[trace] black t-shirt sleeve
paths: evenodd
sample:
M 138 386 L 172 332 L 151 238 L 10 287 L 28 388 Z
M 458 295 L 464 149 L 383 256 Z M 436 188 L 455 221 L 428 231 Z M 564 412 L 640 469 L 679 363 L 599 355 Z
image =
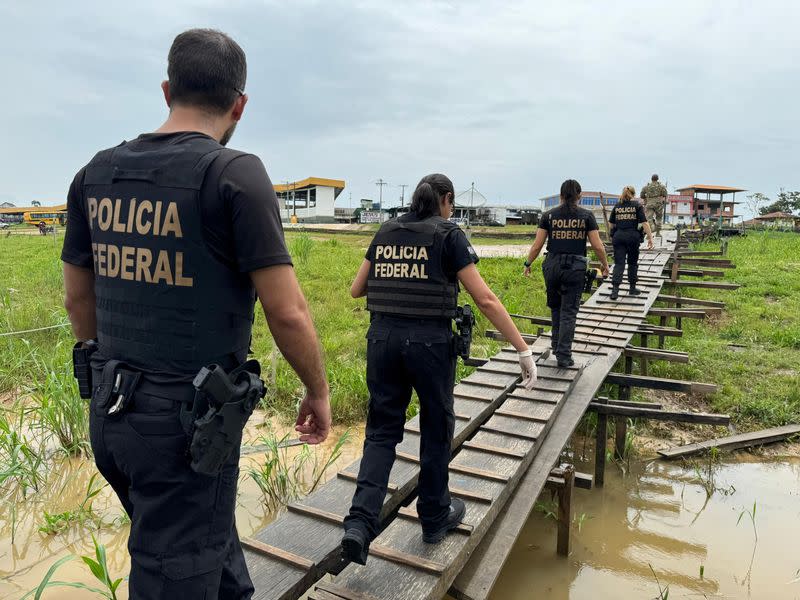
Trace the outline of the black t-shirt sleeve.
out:
M 280 216 L 278 200 L 271 182 L 263 164 L 259 158 L 253 155 L 242 155 L 230 161 L 219 176 L 218 193 L 223 200 L 229 220 L 232 244 L 228 247 L 237 270 L 244 273 L 271 266 L 282 264 L 292 264 L 285 242 Z M 215 226 L 212 221 L 208 226 Z
M 370 244 L 365 255 L 365 259 L 369 260 L 370 262 L 374 262 L 375 258 L 375 249 L 376 245 L 374 239 L 373 240 Z
M 586 225 L 586 229 L 587 233 L 599 229 L 596 219 L 593 213 L 589 211 L 587 211 Z
M 471 264 L 478 264 L 479 258 L 462 230 L 459 228 L 453 230 L 446 238 L 444 244 L 444 258 L 443 263 L 446 273 L 452 275 L 456 274 L 463 268 Z
M 612 208 L 611 213 L 608 219 L 609 223 L 616 223 L 616 206 Z
M 550 233 L 551 229 L 550 222 L 550 213 L 545 213 L 542 217 L 539 223 L 539 228 L 540 228 Z
M 637 221 L 638 223 L 642 223 L 646 222 L 646 219 L 645 212 L 643 207 L 640 203 L 637 207 L 636 212 Z
M 61 260 L 67 263 L 84 268 L 93 268 L 93 259 L 90 227 L 86 215 L 82 189 L 85 169 L 81 169 L 76 175 L 69 188 L 67 199 L 67 215 L 66 232 L 62 249 Z

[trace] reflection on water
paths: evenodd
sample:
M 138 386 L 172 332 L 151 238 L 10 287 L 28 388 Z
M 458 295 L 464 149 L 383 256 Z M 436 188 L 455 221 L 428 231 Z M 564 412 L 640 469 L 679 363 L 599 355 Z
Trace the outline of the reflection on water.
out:
M 669 585 L 669 598 L 707 598 L 800 599 L 800 553 L 797 542 L 800 538 L 800 459 L 794 458 L 768 462 L 753 462 L 744 454 L 741 461 L 721 463 L 714 469 L 714 492 L 710 500 L 694 469 L 681 464 L 656 461 L 632 465 L 627 476 L 612 466 L 607 470 L 605 487 L 588 491 L 576 489 L 573 496 L 572 554 L 566 559 L 555 555 L 555 522 L 538 513 L 531 517 L 513 551 L 492 596 L 493 600 L 528 600 L 532 598 L 641 600 L 660 597 L 653 569 L 662 589 Z M 737 526 L 739 515 L 755 504 L 756 543 L 751 517 L 745 514 Z M 591 473 L 591 465 L 581 467 Z
M 113 491 L 107 486 L 95 499 L 91 507 L 104 523 L 115 523 L 97 530 L 90 523 L 85 526 L 75 525 L 57 535 L 46 535 L 38 531 L 45 511 L 53 514 L 76 509 L 85 497 L 90 479 L 96 470 L 90 461 L 78 459 L 65 459 L 51 470 L 45 491 L 31 494 L 12 505 L 4 504 L 0 510 L 0 599 L 18 599 L 26 592 L 36 587 L 56 560 L 69 554 L 94 556 L 92 533 L 107 547 L 109 571 L 113 577 L 127 576 L 130 566 L 126 545 L 130 526 L 118 524 L 123 511 Z M 243 456 L 240 463 L 241 472 L 236 518 L 239 535 L 248 536 L 265 526 L 276 516 L 266 511 L 258 487 L 245 473 L 248 466 L 258 464 L 263 458 L 263 452 Z M 360 456 L 363 439 L 362 427 L 354 427 L 338 461 L 325 475 L 326 480 L 335 475 L 336 471 Z M 73 561 L 59 568 L 55 580 L 85 583 L 96 587 L 88 568 L 79 561 Z M 74 600 L 99 597 L 86 591 L 58 586 L 44 593 L 43 599 Z M 244 435 L 245 443 L 260 444 L 258 437 L 267 431 L 254 424 L 263 422 L 263 413 L 260 418 L 252 418 Z M 347 428 L 336 427 L 324 445 L 316 450 L 322 460 Z M 272 423 L 271 427 L 279 439 L 287 434 L 290 439 L 296 437 L 292 427 L 282 427 Z M 128 599 L 127 583 L 123 583 L 116 594 L 119 600 Z M 301 450 L 299 446 L 288 450 L 290 457 Z M 15 540 L 12 545 L 12 528 L 15 528 Z

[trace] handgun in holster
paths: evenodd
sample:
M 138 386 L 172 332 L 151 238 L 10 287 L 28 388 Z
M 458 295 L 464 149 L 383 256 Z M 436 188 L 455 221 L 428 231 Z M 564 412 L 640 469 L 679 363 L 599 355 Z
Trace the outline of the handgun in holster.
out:
M 93 388 L 92 381 L 92 369 L 90 363 L 90 357 L 97 349 L 97 344 L 95 340 L 89 340 L 85 342 L 78 342 L 74 345 L 72 353 L 73 359 L 73 374 L 78 384 L 79 394 L 82 399 L 91 399 Z
M 476 322 L 471 306 L 467 305 L 457 307 L 454 321 L 456 326 L 456 335 L 454 336 L 455 354 L 465 360 L 469 358 L 471 345 L 473 328 Z
M 264 383 L 260 378 L 260 364 L 255 360 L 249 360 L 229 374 L 219 365 L 213 364 L 202 368 L 194 379 L 193 384 L 196 390 L 196 396 L 202 396 L 208 407 L 206 413 L 195 420 L 190 445 L 191 467 L 195 472 L 208 475 L 218 474 L 235 449 L 240 446 L 244 427 L 259 401 L 266 393 Z
M 602 284 L 604 280 L 602 273 L 603 272 L 596 268 L 591 268 L 586 271 L 584 286 L 584 293 L 591 293 L 593 285 L 596 281 L 598 286 Z

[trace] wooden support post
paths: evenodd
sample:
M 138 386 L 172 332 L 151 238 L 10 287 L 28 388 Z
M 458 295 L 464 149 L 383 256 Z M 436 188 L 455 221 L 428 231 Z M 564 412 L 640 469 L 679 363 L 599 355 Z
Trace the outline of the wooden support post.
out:
M 558 519 L 557 552 L 559 556 L 569 556 L 570 542 L 571 510 L 571 501 L 574 478 L 574 467 L 570 465 L 564 469 L 564 484 L 558 491 Z
M 615 458 L 619 460 L 624 460 L 625 456 L 625 445 L 627 434 L 627 417 L 621 416 L 617 416 L 615 419 Z
M 640 374 L 647 377 L 648 361 L 647 357 L 642 356 L 644 357 L 640 357 Z M 648 335 L 643 333 L 640 335 L 641 343 L 641 347 L 648 348 Z
M 594 479 L 596 487 L 603 487 L 604 483 L 604 476 L 606 460 L 606 450 L 607 436 L 608 416 L 604 414 L 597 414 L 595 449 L 595 462 Z M 598 398 L 596 401 L 604 404 L 608 402 L 608 398 Z

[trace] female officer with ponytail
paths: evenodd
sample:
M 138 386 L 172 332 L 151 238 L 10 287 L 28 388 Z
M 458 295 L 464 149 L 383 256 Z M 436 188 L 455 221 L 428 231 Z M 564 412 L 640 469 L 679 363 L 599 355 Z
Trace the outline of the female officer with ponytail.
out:
M 488 287 L 475 267 L 478 257 L 457 225 L 449 221 L 454 205 L 454 187 L 449 178 L 439 173 L 425 176 L 415 189 L 409 213 L 384 224 L 373 240 L 350 289 L 354 299 L 366 295 L 371 322 L 367 335 L 367 384 L 370 396 L 363 454 L 351 509 L 344 522 L 343 557 L 365 565 L 369 546 L 379 530 L 379 519 L 398 442 L 402 440 L 406 411 L 414 389 L 419 397 L 421 425 L 419 495 L 417 505 L 425 543 L 437 543 L 462 521 L 466 505 L 448 493 L 448 471 L 454 427 L 453 394 L 456 361 L 451 320 L 455 318 L 460 281 L 479 308 L 517 350 L 524 384 L 529 390 L 536 380 L 536 369 L 531 352 L 495 294 Z
M 641 293 L 636 287 L 638 267 L 639 250 L 641 238 L 638 228 L 642 227 L 647 236 L 649 249 L 653 249 L 653 240 L 649 224 L 646 219 L 644 209 L 641 204 L 634 202 L 635 190 L 632 186 L 626 186 L 623 190 L 619 200 L 612 210 L 609 221 L 615 261 L 612 279 L 612 290 L 610 298 L 616 301 L 623 276 L 627 257 L 628 272 L 629 294 L 635 296 Z
M 551 311 L 552 331 L 551 344 L 559 367 L 573 366 L 571 350 L 579 307 L 587 269 L 586 244 L 588 240 L 601 262 L 604 277 L 608 275 L 608 264 L 603 244 L 599 236 L 596 220 L 592 212 L 578 206 L 581 195 L 581 186 L 576 180 L 567 180 L 562 184 L 560 193 L 561 205 L 542 215 L 536 237 L 525 262 L 524 276 L 529 276 L 532 262 L 536 259 L 546 241 L 548 252 L 542 267 L 546 286 L 547 304 Z

